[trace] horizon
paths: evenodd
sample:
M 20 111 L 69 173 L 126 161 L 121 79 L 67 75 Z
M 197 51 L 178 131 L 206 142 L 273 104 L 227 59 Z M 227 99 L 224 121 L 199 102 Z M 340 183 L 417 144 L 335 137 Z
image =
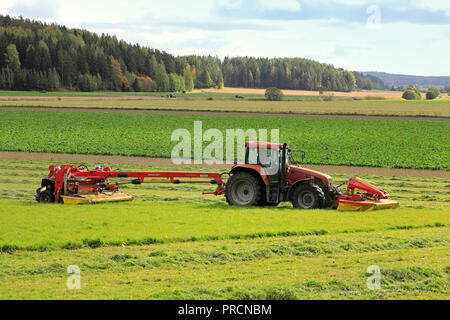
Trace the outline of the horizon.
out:
M 212 55 L 220 58 L 245 56 L 275 58 L 306 58 L 352 71 L 367 72 L 382 72 L 391 74 L 432 77 L 450 76 L 450 70 L 445 68 L 445 59 L 450 47 L 448 39 L 450 32 L 450 4 L 441 0 L 412 2 L 406 0 L 391 4 L 387 1 L 351 1 L 343 0 L 314 2 L 306 0 L 290 0 L 282 4 L 261 0 L 242 1 L 238 0 L 200 1 L 190 4 L 175 0 L 167 0 L 164 4 L 134 1 L 125 5 L 115 1 L 91 3 L 83 0 L 76 4 L 55 0 L 35 1 L 7 0 L 0 3 L 0 14 L 57 24 L 72 28 L 80 28 L 99 34 L 107 34 L 130 43 L 165 51 L 176 56 L 193 55 Z M 308 32 L 297 32 L 306 28 Z

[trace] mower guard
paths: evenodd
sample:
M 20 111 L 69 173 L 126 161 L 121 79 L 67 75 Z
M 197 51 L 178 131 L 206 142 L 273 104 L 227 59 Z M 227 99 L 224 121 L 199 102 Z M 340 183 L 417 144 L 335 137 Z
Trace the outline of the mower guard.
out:
M 346 193 L 337 197 L 338 204 L 337 211 L 368 211 L 388 209 L 395 209 L 399 207 L 399 202 L 390 199 L 390 195 L 388 193 L 375 183 L 355 177 L 349 180 Z M 357 193 L 356 190 L 362 191 L 365 193 Z
M 399 202 L 388 199 L 382 199 L 377 201 L 360 201 L 340 200 L 338 206 L 337 211 L 370 211 L 388 209 L 395 209 L 399 207 Z
M 110 193 L 102 193 L 82 195 L 62 196 L 63 203 L 71 205 L 92 204 L 111 202 L 133 201 L 134 197 L 123 193 L 115 192 Z

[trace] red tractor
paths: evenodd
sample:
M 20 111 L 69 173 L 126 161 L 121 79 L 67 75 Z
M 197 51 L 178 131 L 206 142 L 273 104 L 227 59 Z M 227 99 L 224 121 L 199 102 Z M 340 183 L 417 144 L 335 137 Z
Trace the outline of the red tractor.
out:
M 232 167 L 225 191 L 226 200 L 230 205 L 241 206 L 276 206 L 282 202 L 290 201 L 295 208 L 309 209 L 337 207 L 337 196 L 341 195 L 340 190 L 335 186 L 331 177 L 322 173 L 301 167 L 295 164 L 291 153 L 292 151 L 287 144 L 278 144 L 247 142 L 246 149 L 245 164 L 237 164 Z
M 132 201 L 134 197 L 119 192 L 119 187 L 128 184 L 138 185 L 146 183 L 207 183 L 216 185 L 216 191 L 203 193 L 219 196 L 224 194 L 228 203 L 234 206 L 276 206 L 282 202 L 291 202 L 295 208 L 307 209 L 328 208 L 338 208 L 338 210 L 358 210 L 362 211 L 398 207 L 399 203 L 389 199 L 389 194 L 374 183 L 357 178 L 353 178 L 349 180 L 346 193 L 344 195 L 335 184 L 330 176 L 316 171 L 304 168 L 296 164 L 292 156 L 292 151 L 287 144 L 278 144 L 246 142 L 245 164 L 236 163 L 228 174 L 230 176 L 226 184 L 222 178 L 224 174 L 214 173 L 174 172 L 113 172 L 111 168 L 104 168 L 97 166 L 92 172 L 84 166 L 62 165 L 49 167 L 50 173 L 42 182 L 41 187 L 37 189 L 35 198 L 39 202 L 49 202 L 71 204 L 80 204 L 125 201 Z M 355 193 L 356 189 L 365 191 L 365 193 Z
M 400 204 L 389 199 L 389 194 L 374 183 L 357 178 L 350 179 L 347 185 L 347 190 L 344 195 L 333 181 L 332 177 L 317 171 L 302 167 L 294 161 L 290 147 L 286 144 L 278 144 L 247 142 L 246 147 L 245 164 L 236 164 L 232 167 L 228 181 L 225 188 L 225 196 L 228 204 L 238 206 L 276 206 L 282 202 L 291 202 L 295 208 L 307 209 L 328 208 L 336 208 L 347 211 L 362 211 L 391 208 L 397 208 Z M 364 193 L 355 193 L 355 188 L 366 192 Z

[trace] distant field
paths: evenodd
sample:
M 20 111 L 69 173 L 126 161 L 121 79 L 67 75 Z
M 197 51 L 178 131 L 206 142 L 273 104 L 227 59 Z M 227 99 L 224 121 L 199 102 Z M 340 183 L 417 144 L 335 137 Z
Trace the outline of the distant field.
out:
M 181 94 L 175 99 L 162 98 L 160 93 L 137 93 L 133 94 L 115 93 L 51 93 L 47 94 L 20 92 L 16 93 L 3 91 L 0 95 L 0 106 L 62 107 L 75 108 L 115 108 L 161 110 L 180 110 L 203 111 L 272 113 L 324 114 L 365 115 L 413 116 L 450 117 L 450 99 L 441 99 L 430 101 L 423 100 L 419 101 L 391 100 L 354 100 L 349 97 L 336 97 L 331 101 L 324 101 L 318 96 L 289 96 L 283 101 L 279 102 L 265 101 L 262 94 L 246 94 L 244 99 L 234 99 L 235 94 L 223 92 L 203 92 L 190 93 L 185 95 Z
M 403 92 L 391 91 L 382 91 L 376 90 L 368 91 L 368 90 L 349 92 L 344 92 L 324 91 L 322 94 L 318 91 L 296 90 L 290 90 L 282 89 L 284 95 L 289 96 L 305 96 L 309 95 L 314 96 L 323 96 L 332 95 L 336 97 L 357 97 L 364 98 L 368 96 L 375 97 L 390 99 L 401 99 Z M 240 88 L 226 87 L 222 89 L 197 89 L 193 92 L 222 93 L 249 94 L 254 94 L 265 95 L 265 89 L 245 88 Z
M 107 97 L 130 96 L 139 96 L 143 97 L 148 96 L 160 97 L 161 95 L 165 95 L 168 93 L 152 92 L 110 92 L 106 91 L 96 92 L 78 92 L 66 91 L 42 93 L 38 91 L 0 91 L 0 96 L 9 96 L 24 97 L 28 96 L 35 97 L 56 97 L 60 96 L 64 97 Z M 318 91 L 294 90 L 282 90 L 287 99 L 306 97 L 321 97 L 325 96 L 344 97 L 355 97 L 362 98 L 368 97 L 376 98 L 374 97 L 389 99 L 401 99 L 403 92 L 374 90 L 370 91 L 338 92 L 326 91 L 322 93 Z M 207 96 L 226 97 L 231 98 L 238 94 L 254 98 L 263 98 L 265 95 L 265 89 L 239 88 L 226 87 L 222 89 L 195 89 L 194 91 L 185 94 L 177 93 L 178 97 L 203 97 Z
M 131 186 L 122 190 L 137 197 L 136 202 L 80 206 L 48 205 L 36 203 L 32 198 L 41 178 L 47 174 L 47 167 L 54 162 L 0 160 L 0 252 L 0 299 L 306 299 L 323 298 L 344 299 L 448 299 L 449 243 L 448 179 L 404 177 L 361 176 L 382 184 L 401 205 L 401 209 L 362 213 L 340 212 L 329 210 L 301 211 L 286 203 L 278 208 L 234 208 L 227 205 L 222 197 L 202 196 L 201 191 L 211 189 L 209 185 L 157 185 Z M 367 268 L 374 264 L 381 268 L 381 290 L 371 292 L 366 286 Z M 68 265 L 77 265 L 81 270 L 81 291 L 69 291 L 66 287 Z M 120 168 L 127 171 L 150 169 L 146 166 L 124 165 Z M 333 174 L 337 183 L 345 181 L 349 175 Z M 152 170 L 175 170 L 167 167 L 153 167 Z
M 371 120 L 303 119 L 256 117 L 241 117 L 231 116 L 223 117 L 192 115 L 117 114 L 109 113 L 88 113 L 0 110 L 0 151 L 13 151 L 113 155 L 159 157 L 170 158 L 172 148 L 177 144 L 171 141 L 172 131 L 181 128 L 187 129 L 193 134 L 194 121 L 203 121 L 203 130 L 214 128 L 222 130 L 225 135 L 226 129 L 268 129 L 280 129 L 280 139 L 291 144 L 291 147 L 307 151 L 307 162 L 314 164 L 342 165 L 449 170 L 450 161 L 448 132 L 450 122 Z
M 95 98 L 64 98 L 60 100 L 42 100 L 0 100 L 0 106 L 60 107 L 73 108 L 112 108 L 162 110 L 214 111 L 227 112 L 240 112 L 298 114 L 354 115 L 409 116 L 450 117 L 450 100 L 422 101 L 398 101 L 394 100 L 378 101 L 374 100 L 366 101 L 291 101 L 273 102 L 269 101 L 245 100 L 240 101 L 228 100 L 184 99 L 151 98 L 141 99 L 119 98 L 115 99 Z

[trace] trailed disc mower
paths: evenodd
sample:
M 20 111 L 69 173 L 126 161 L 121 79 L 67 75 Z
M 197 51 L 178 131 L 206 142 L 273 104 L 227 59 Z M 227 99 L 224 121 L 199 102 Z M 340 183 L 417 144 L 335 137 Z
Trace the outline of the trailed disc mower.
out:
M 212 184 L 216 186 L 216 191 L 203 193 L 217 196 L 224 195 L 229 204 L 235 206 L 276 206 L 282 202 L 291 202 L 295 208 L 306 209 L 333 208 L 342 211 L 366 211 L 384 209 L 391 209 L 399 207 L 399 203 L 390 199 L 390 195 L 376 184 L 356 177 L 349 180 L 347 184 L 347 189 L 344 194 L 329 175 L 305 168 L 296 163 L 292 155 L 296 150 L 291 150 L 288 144 L 278 144 L 247 142 L 246 147 L 245 162 L 241 164 L 235 164 L 226 174 L 212 173 L 176 172 L 114 172 L 110 167 L 104 168 L 97 166 L 93 171 L 84 166 L 62 165 L 49 167 L 49 174 L 42 182 L 41 187 L 37 189 L 36 200 L 40 202 L 72 204 L 91 204 L 107 202 L 132 201 L 135 197 L 119 192 L 120 186 L 128 184 L 138 185 L 143 184 L 171 183 L 175 184 L 188 183 Z M 225 184 L 223 175 L 230 176 Z

